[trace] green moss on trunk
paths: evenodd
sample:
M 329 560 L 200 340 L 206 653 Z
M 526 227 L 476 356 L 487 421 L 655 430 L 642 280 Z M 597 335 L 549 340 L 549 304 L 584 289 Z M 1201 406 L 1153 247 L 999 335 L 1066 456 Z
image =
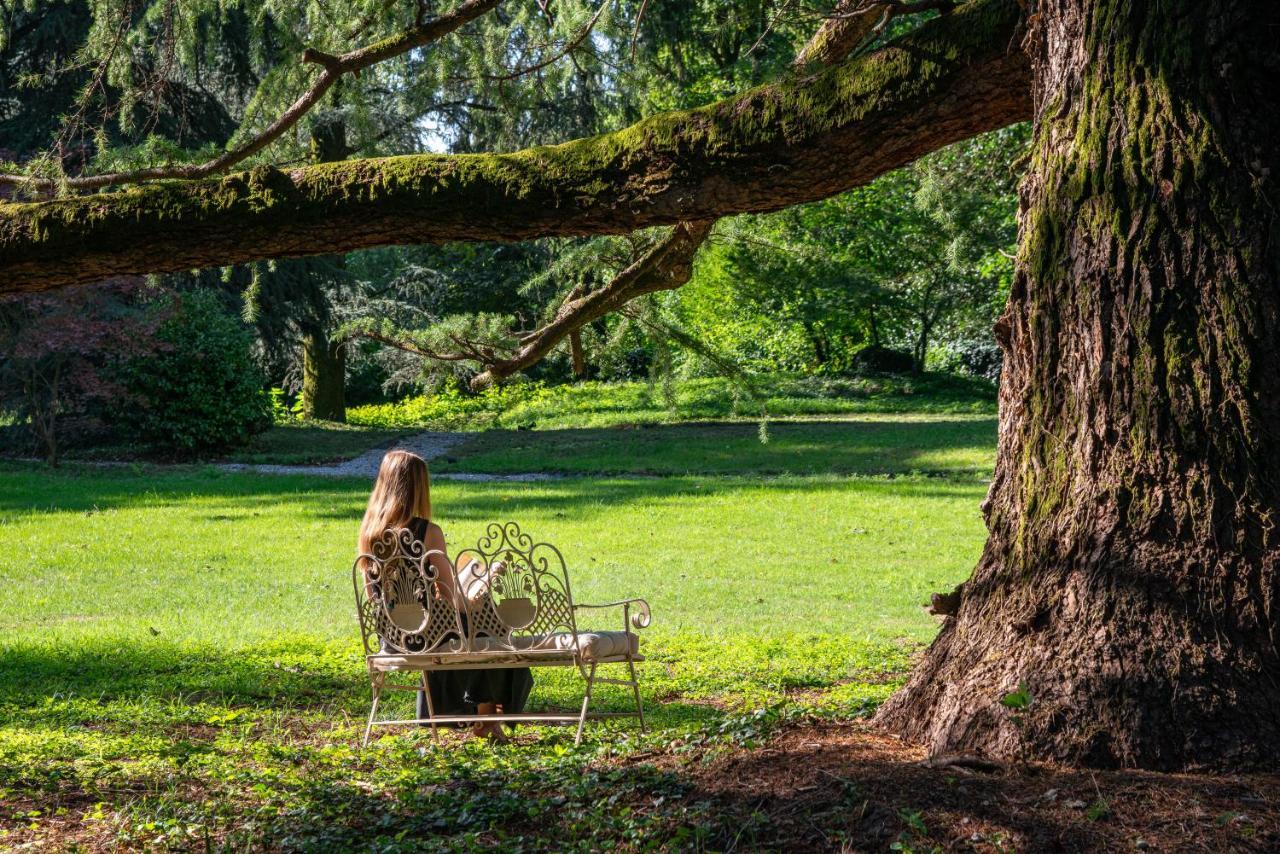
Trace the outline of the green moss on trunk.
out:
M 908 687 L 885 707 L 880 719 L 944 752 L 971 750 L 1106 765 L 1182 768 L 1200 765 L 1275 765 L 1280 731 L 1280 533 L 1280 190 L 1279 57 L 1268 37 L 1280 20 L 1276 7 L 1239 0 L 1174 0 L 1157 5 L 1119 0 L 1069 0 L 1044 9 L 1029 42 L 1040 99 L 1031 172 L 1025 183 L 1018 271 L 1002 326 L 1007 330 L 997 474 L 986 507 L 991 537 L 956 618 L 948 623 Z M 1036 703 L 1016 727 L 998 698 L 1025 681 Z

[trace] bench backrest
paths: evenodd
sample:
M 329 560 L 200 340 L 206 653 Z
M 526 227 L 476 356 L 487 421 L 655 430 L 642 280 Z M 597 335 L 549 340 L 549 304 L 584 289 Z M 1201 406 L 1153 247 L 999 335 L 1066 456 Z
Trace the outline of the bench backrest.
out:
M 428 552 L 408 529 L 389 530 L 375 544 L 372 554 L 360 554 L 353 566 L 353 580 L 362 638 L 367 653 L 472 652 L 528 649 L 530 643 L 520 640 L 563 632 L 577 634 L 567 569 L 560 551 L 549 543 L 536 543 L 513 522 L 489 524 L 475 546 L 460 550 L 452 560 L 438 552 Z M 480 594 L 456 604 L 438 595 L 436 567 L 430 559 L 442 555 L 455 579 L 455 588 Z

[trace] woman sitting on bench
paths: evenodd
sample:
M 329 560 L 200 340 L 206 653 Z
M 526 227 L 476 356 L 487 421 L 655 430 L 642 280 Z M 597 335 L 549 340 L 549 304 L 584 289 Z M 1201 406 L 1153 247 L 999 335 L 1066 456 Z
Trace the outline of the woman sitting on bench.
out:
M 392 450 L 384 456 L 359 532 L 358 554 L 372 554 L 375 542 L 388 530 L 408 528 L 422 544 L 425 551 L 433 551 L 429 559 L 436 572 L 436 594 L 458 605 L 464 632 L 469 630 L 452 569 L 446 557 L 446 544 L 442 529 L 431 521 L 428 468 L 421 457 L 403 450 Z M 533 683 L 530 669 L 518 668 L 432 672 L 426 674 L 435 715 L 522 714 Z M 472 733 L 498 741 L 507 740 L 496 722 L 476 722 Z M 418 691 L 417 717 L 428 718 L 425 694 Z M 452 633 L 444 640 L 456 640 Z

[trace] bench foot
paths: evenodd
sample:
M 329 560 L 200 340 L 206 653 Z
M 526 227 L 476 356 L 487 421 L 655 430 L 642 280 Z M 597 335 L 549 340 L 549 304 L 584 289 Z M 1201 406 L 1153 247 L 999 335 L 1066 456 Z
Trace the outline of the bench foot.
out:
M 646 727 L 641 699 L 639 690 L 638 681 L 634 665 L 634 661 L 628 659 L 628 665 L 632 689 L 635 701 L 637 714 L 639 723 L 639 728 L 642 733 L 646 731 Z
M 362 747 L 367 747 L 370 739 L 373 726 L 374 726 L 382 689 L 385 678 L 385 673 L 376 673 L 371 678 L 371 686 L 372 700 L 370 713 L 362 741 Z
M 584 727 L 596 673 L 597 665 L 593 662 L 590 668 L 590 672 L 587 678 L 587 683 L 576 733 L 575 738 L 575 745 L 580 744 Z
M 425 698 L 432 736 L 435 741 L 439 742 L 439 735 L 433 703 L 429 686 L 427 671 L 421 672 L 421 690 Z
M 598 675 L 599 662 L 576 661 L 579 671 L 586 683 L 582 704 L 577 714 L 548 712 L 540 713 L 479 715 L 437 715 L 429 689 L 428 670 L 420 671 L 418 685 L 404 685 L 386 682 L 389 671 L 377 671 L 371 674 L 372 703 L 360 747 L 368 747 L 374 726 L 409 725 L 428 725 L 436 742 L 440 739 L 439 726 L 445 724 L 491 722 L 517 723 L 576 724 L 574 744 L 580 745 L 587 720 L 617 717 L 637 717 L 641 733 L 647 731 L 635 660 L 628 658 L 603 662 L 610 664 L 627 663 L 629 679 L 609 678 Z M 427 716 L 408 719 L 378 720 L 377 716 L 383 691 L 391 689 L 405 691 L 423 691 Z M 595 687 L 600 682 L 631 688 L 636 710 L 625 712 L 590 712 L 590 706 Z

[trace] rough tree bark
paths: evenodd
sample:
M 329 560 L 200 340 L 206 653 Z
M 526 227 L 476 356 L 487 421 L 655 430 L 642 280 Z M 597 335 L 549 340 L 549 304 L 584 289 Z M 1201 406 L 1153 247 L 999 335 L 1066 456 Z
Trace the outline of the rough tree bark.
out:
M 940 753 L 971 751 L 1005 757 L 1020 753 L 1075 763 L 1171 769 L 1199 766 L 1275 766 L 1280 759 L 1280 626 L 1280 206 L 1280 55 L 1274 48 L 1280 17 L 1275 5 L 1239 0 L 1051 0 L 1036 5 L 1029 44 L 1035 84 L 1036 126 L 1030 172 L 1022 188 L 1021 245 L 1012 298 L 997 330 L 1005 350 L 996 477 L 984 506 L 990 536 L 978 567 L 960 591 L 959 605 L 905 688 L 882 708 L 878 720 Z M 1034 699 L 1019 724 L 998 701 L 1025 680 Z
M 1030 111 L 1027 61 L 1015 44 L 1020 12 L 1015 0 L 977 0 L 872 52 L 833 67 L 798 71 L 783 80 L 699 109 L 655 116 L 616 133 L 508 154 L 432 155 L 349 161 L 280 171 L 264 167 L 222 178 L 147 185 L 99 195 L 0 207 L 0 292 L 35 290 L 97 280 L 121 272 L 160 272 L 348 250 L 387 244 L 614 233 L 751 211 L 773 210 L 834 195 L 952 142 L 1025 119 Z

